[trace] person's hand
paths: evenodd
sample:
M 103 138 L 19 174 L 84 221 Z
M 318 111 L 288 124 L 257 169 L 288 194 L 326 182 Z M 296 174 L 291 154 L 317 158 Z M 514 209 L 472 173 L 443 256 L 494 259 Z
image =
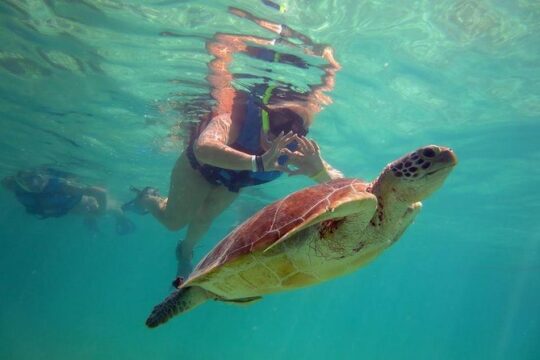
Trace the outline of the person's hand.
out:
M 272 141 L 267 142 L 269 149 L 262 155 L 263 165 L 265 171 L 270 171 L 275 170 L 289 172 L 286 166 L 278 164 L 278 158 L 284 154 L 283 150 L 287 150 L 287 145 L 292 142 L 299 140 L 298 136 L 292 132 L 285 134 L 282 132 Z
M 287 173 L 290 175 L 305 175 L 311 177 L 315 176 L 321 173 L 325 168 L 320 152 L 320 149 L 318 145 L 314 140 L 310 140 L 304 137 L 297 137 L 298 146 L 296 150 L 292 151 L 286 148 L 281 153 L 288 156 L 287 167 Z

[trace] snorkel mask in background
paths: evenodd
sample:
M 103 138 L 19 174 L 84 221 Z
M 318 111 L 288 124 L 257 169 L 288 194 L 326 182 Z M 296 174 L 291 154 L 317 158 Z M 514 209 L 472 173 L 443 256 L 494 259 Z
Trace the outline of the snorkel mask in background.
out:
M 22 189 L 27 192 L 36 193 L 42 192 L 49 180 L 49 176 L 32 171 L 26 170 L 22 170 L 17 173 L 14 178 L 15 183 Z

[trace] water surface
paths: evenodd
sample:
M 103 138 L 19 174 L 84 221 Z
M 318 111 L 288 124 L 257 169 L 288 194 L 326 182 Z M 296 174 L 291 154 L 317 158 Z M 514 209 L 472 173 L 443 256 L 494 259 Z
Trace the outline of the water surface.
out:
M 131 217 L 137 224 L 136 234 L 124 237 L 113 236 L 112 219 L 102 221 L 103 235 L 90 237 L 79 219 L 70 217 L 40 221 L 27 215 L 11 194 L 1 190 L 0 227 L 0 357 L 7 359 L 330 359 L 536 359 L 540 357 L 540 275 L 539 180 L 540 53 L 539 48 L 540 6 L 534 1 L 406 1 L 397 3 L 372 1 L 289 1 L 287 13 L 281 14 L 257 1 L 72 1 L 4 0 L 0 5 L 0 177 L 24 168 L 47 165 L 75 173 L 85 182 L 104 186 L 121 201 L 130 198 L 129 185 L 153 185 L 167 192 L 170 171 L 184 143 L 183 125 L 195 120 L 198 109 L 188 106 L 208 94 L 206 41 L 219 31 L 273 37 L 252 23 L 226 13 L 230 4 L 302 31 L 318 43 L 331 44 L 342 67 L 331 95 L 334 102 L 319 115 L 310 133 L 320 144 L 325 159 L 351 177 L 372 180 L 388 162 L 420 146 L 433 143 L 453 147 L 461 162 L 440 191 L 425 202 L 424 210 L 400 241 L 372 264 L 347 277 L 299 291 L 270 296 L 247 308 L 211 302 L 151 332 L 143 325 L 149 310 L 169 292 L 169 283 L 175 271 L 174 247 L 184 233 L 170 233 L 149 217 Z M 236 224 L 267 203 L 310 184 L 309 178 L 285 178 L 247 191 L 216 222 L 195 255 L 201 257 Z M 239 57 L 234 64 L 235 73 L 262 74 L 265 66 Z M 300 82 L 305 78 L 283 66 L 272 75 Z

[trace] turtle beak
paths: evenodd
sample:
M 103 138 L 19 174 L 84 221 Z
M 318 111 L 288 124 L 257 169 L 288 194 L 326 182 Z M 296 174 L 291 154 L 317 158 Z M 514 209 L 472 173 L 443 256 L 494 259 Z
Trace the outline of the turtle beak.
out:
M 419 149 L 418 152 L 422 153 L 426 160 L 427 161 L 433 164 L 431 169 L 426 169 L 428 172 L 425 174 L 428 176 L 435 174 L 442 170 L 447 169 L 449 170 L 453 167 L 458 163 L 457 157 L 451 148 L 434 145 L 430 145 Z
M 446 164 L 449 166 L 453 166 L 457 165 L 458 161 L 457 157 L 451 148 L 445 147 L 439 147 L 438 161 L 442 164 Z

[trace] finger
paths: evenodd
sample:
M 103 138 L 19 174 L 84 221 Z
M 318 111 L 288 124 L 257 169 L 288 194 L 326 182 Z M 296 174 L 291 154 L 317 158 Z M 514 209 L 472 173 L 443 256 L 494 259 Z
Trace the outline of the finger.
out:
M 316 152 L 320 152 L 320 148 L 316 141 L 314 140 L 310 140 L 310 142 L 316 151 Z
M 287 134 L 282 131 L 281 131 L 277 137 L 276 137 L 274 141 L 277 142 L 283 141 L 281 140 L 285 137 L 286 137 Z
M 288 134 L 287 132 L 287 134 L 282 131 L 281 131 L 278 136 L 277 135 L 273 141 L 274 143 L 278 144 L 282 142 L 284 138 L 286 138 Z
M 305 137 L 301 137 L 300 139 L 299 137 L 299 141 L 302 146 L 302 149 L 303 153 L 308 154 L 310 154 L 314 152 L 314 150 L 307 139 Z
M 305 138 L 303 138 L 306 144 L 306 146 L 308 150 L 311 154 L 315 154 L 316 153 L 316 149 L 313 145 L 311 141 L 311 140 L 308 139 L 304 137 Z
M 270 151 L 273 152 L 280 148 L 280 142 L 284 136 L 284 132 L 282 131 L 275 139 L 271 141 L 267 141 L 267 142 L 270 146 Z
M 290 141 L 296 138 L 297 136 L 297 134 L 291 131 L 288 132 L 288 133 L 284 135 L 283 140 L 288 142 L 289 141 Z
M 295 140 L 296 134 L 295 134 L 291 132 L 287 134 L 282 138 L 280 139 L 279 143 L 279 147 L 282 148 L 286 147 L 286 146 L 294 140 Z
M 286 148 L 283 148 L 280 153 L 280 155 L 284 155 L 288 157 L 290 158 L 288 159 L 300 159 L 304 157 L 304 154 L 298 151 L 295 151 L 293 152 Z
M 285 155 L 289 157 L 291 157 L 295 156 L 294 153 L 287 148 L 283 148 L 282 150 L 281 148 L 280 155 Z

